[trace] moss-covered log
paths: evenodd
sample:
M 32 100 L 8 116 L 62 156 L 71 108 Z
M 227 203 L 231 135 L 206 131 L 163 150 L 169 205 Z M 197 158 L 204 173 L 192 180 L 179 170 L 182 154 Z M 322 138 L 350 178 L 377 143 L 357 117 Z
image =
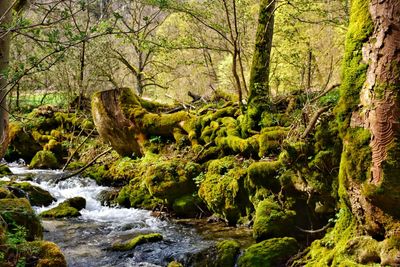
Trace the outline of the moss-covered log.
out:
M 179 112 L 171 114 L 164 114 L 152 113 L 145 108 L 150 106 L 145 103 L 128 88 L 121 88 L 112 90 L 102 91 L 95 94 L 92 101 L 92 113 L 95 125 L 101 137 L 108 143 L 122 156 L 142 156 L 144 152 L 143 143 L 152 136 L 166 136 L 170 137 L 177 136 L 181 137 L 178 133 L 184 130 L 184 122 L 188 120 L 189 116 L 187 112 Z

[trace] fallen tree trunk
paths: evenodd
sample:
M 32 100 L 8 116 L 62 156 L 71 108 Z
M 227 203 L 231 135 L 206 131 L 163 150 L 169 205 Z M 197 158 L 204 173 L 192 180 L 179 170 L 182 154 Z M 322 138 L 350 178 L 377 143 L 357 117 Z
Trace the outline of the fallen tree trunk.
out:
M 103 140 L 108 143 L 122 156 L 143 156 L 144 150 L 143 143 L 152 136 L 156 136 L 177 137 L 184 133 L 184 123 L 191 118 L 188 113 L 184 111 L 180 111 L 172 114 L 161 114 L 153 113 L 146 109 L 140 99 L 128 88 L 117 89 L 102 91 L 95 94 L 92 101 L 92 113 L 94 122 L 99 133 Z

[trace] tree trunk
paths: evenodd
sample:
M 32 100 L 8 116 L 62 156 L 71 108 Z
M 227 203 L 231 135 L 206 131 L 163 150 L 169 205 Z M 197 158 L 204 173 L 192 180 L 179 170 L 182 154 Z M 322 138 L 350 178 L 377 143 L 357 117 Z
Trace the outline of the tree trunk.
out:
M 270 57 L 272 45 L 274 22 L 275 0 L 261 0 L 260 6 L 258 27 L 257 31 L 255 48 L 251 70 L 249 90 L 248 113 L 247 113 L 250 129 L 256 129 L 257 122 L 258 122 L 263 111 L 268 110 L 269 96 L 269 79 Z
M 400 129 L 399 125 L 400 113 L 399 99 L 400 94 L 400 3 L 396 0 L 355 0 L 352 4 L 349 32 L 347 36 L 343 77 L 342 96 L 337 111 L 339 118 L 344 144 L 340 176 L 341 197 L 350 208 L 359 225 L 365 232 L 374 237 L 385 238 L 392 237 L 399 229 L 400 210 L 397 205 L 400 201 Z
M 7 24 L 11 23 L 12 15 L 12 6 L 11 0 L 2 0 L 0 3 L 0 26 L 1 24 L 0 33 L 0 101 L 1 99 L 0 106 L 0 158 L 3 157 L 8 144 L 8 112 L 6 98 L 7 89 L 6 86 L 7 82 L 7 78 L 5 74 L 7 70 L 9 63 L 10 39 L 10 33 L 7 33 Z

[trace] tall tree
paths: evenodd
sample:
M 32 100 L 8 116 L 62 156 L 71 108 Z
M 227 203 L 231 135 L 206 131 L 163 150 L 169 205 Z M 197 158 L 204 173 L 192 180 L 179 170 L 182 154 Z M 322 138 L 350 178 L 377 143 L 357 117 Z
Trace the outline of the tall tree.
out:
M 353 260 L 359 263 L 379 262 L 383 266 L 400 266 L 399 232 L 400 228 L 400 210 L 398 206 L 400 199 L 400 180 L 398 175 L 400 170 L 399 152 L 400 130 L 399 124 L 400 112 L 400 53 L 400 3 L 396 0 L 353 0 L 352 4 L 350 22 L 346 40 L 346 47 L 342 73 L 341 99 L 336 109 L 341 137 L 344 145 L 340 164 L 339 181 L 340 212 L 334 229 L 324 237 L 324 241 L 317 241 L 312 248 L 319 251 L 318 255 L 311 252 L 308 261 L 310 265 L 319 266 L 329 258 L 329 266 L 335 266 L 342 263 L 344 254 L 348 261 Z M 368 248 L 358 241 L 362 239 L 369 240 Z M 373 257 L 365 258 L 361 252 L 366 250 Z M 351 258 L 353 252 L 357 257 Z M 330 246 L 324 245 L 330 242 Z
M 12 0 L 2 0 L 0 3 L 0 68 L 0 157 L 3 157 L 7 144 L 8 117 L 7 104 L 6 100 L 7 88 L 7 73 L 9 60 L 10 44 L 11 39 L 10 34 L 8 30 L 9 25 L 12 19 Z
M 269 78 L 270 58 L 272 45 L 274 22 L 275 0 L 261 0 L 260 6 L 258 27 L 256 37 L 256 41 L 251 70 L 250 81 L 250 88 L 249 92 L 247 116 L 248 116 L 249 128 L 253 129 L 257 128 L 256 124 L 259 120 L 262 112 L 267 110 L 269 101 Z

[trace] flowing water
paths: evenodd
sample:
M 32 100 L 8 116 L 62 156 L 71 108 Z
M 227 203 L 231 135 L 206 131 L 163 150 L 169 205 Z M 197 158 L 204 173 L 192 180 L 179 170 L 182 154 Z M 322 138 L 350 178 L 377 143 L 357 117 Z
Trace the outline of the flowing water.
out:
M 164 221 L 151 216 L 149 211 L 114 207 L 105 207 L 101 205 L 99 198 L 100 193 L 111 188 L 99 186 L 90 179 L 77 176 L 56 184 L 51 181 L 64 174 L 59 171 L 32 170 L 16 165 L 11 165 L 12 172 L 22 180 L 28 177 L 31 183 L 37 185 L 50 192 L 58 200 L 48 207 L 33 207 L 38 213 L 56 206 L 61 202 L 71 197 L 80 196 L 86 198 L 86 208 L 81 211 L 82 216 L 78 218 L 59 220 L 43 220 L 45 231 L 45 239 L 54 242 L 60 246 L 67 260 L 69 266 L 77 267 L 106 266 L 165 266 L 173 259 L 191 266 L 192 256 L 206 251 L 213 245 L 213 241 L 202 238 L 193 227 L 189 227 L 169 221 Z M 164 240 L 159 242 L 143 244 L 131 251 L 125 252 L 114 252 L 109 250 L 110 246 L 115 242 L 125 241 L 139 234 L 158 233 L 163 234 Z

